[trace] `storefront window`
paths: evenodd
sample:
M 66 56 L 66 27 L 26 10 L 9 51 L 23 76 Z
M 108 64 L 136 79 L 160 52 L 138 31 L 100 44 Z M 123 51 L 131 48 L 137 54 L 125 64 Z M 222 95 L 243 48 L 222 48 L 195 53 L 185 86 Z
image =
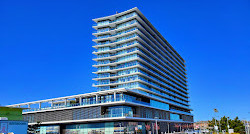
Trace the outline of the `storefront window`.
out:
M 128 133 L 133 134 L 137 133 L 138 134 L 145 134 L 146 132 L 145 127 L 145 123 L 143 122 L 107 122 L 103 123 L 96 123 L 82 124 L 66 125 L 65 130 L 64 128 L 62 134 L 126 134 Z
M 60 134 L 60 126 L 55 125 L 57 126 L 41 126 L 40 129 L 40 134 Z

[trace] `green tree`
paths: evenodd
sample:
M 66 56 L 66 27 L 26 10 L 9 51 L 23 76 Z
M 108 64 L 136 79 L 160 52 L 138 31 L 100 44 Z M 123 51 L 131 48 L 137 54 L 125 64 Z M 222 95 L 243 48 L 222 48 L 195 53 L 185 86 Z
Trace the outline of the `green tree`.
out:
M 234 133 L 235 132 L 239 133 L 244 134 L 245 129 L 244 124 L 242 121 L 241 122 L 237 116 L 234 120 L 229 119 L 230 118 L 223 116 L 225 117 L 220 118 L 220 120 L 216 120 L 217 125 L 219 128 L 219 121 L 220 123 L 221 130 L 225 130 L 228 131 L 227 124 L 228 126 L 227 121 L 228 118 L 228 123 L 229 123 L 230 129 L 234 129 Z M 207 124 L 211 127 L 214 127 L 215 125 L 215 118 L 212 119 L 212 120 L 208 122 L 210 124 Z
M 243 134 L 245 133 L 245 130 L 244 123 L 240 120 L 239 119 L 237 116 L 234 120 L 230 120 L 230 121 L 229 125 L 230 123 L 230 128 L 233 128 L 235 132 L 237 132 Z
M 227 124 L 228 126 L 227 121 L 229 118 L 230 117 L 225 117 L 225 116 L 220 119 L 221 130 L 225 130 L 228 131 Z M 229 120 L 228 122 L 229 124 L 230 125 L 229 121 L 230 123 L 230 120 Z
M 217 124 L 218 127 L 219 125 L 219 121 L 214 118 L 210 121 L 208 121 L 208 123 L 209 127 L 213 127 L 213 131 L 215 131 L 214 128 L 215 124 Z M 217 123 L 215 123 L 215 122 L 216 122 Z

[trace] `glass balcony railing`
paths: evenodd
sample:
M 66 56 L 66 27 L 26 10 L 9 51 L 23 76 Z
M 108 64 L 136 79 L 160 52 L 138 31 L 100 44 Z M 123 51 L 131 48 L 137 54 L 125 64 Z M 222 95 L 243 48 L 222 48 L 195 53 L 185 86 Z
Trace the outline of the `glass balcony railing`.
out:
M 109 80 L 105 80 L 108 82 L 103 81 L 105 82 L 100 81 L 95 84 L 95 85 L 104 86 L 108 85 L 109 84 L 121 84 L 125 82 L 128 82 L 137 80 L 141 80 L 153 86 L 161 89 L 165 91 L 166 91 L 166 88 L 164 88 L 160 86 L 159 85 L 154 83 L 155 82 L 148 81 L 148 79 L 146 79 L 140 76 L 136 75 L 131 75 L 133 76 L 128 76 L 119 78 L 117 81 L 112 81 L 110 82 Z M 188 102 L 184 101 L 181 100 L 165 94 L 162 95 L 166 95 L 169 98 L 178 102 L 181 103 L 188 105 Z M 143 88 L 150 89 L 148 88 L 144 86 Z M 171 93 L 175 95 L 177 94 L 173 93 Z M 145 72 L 140 72 L 143 73 Z M 158 79 L 153 79 L 156 80 Z M 171 88 L 170 86 L 169 88 Z
M 192 115 L 190 112 L 186 112 L 178 110 L 172 109 L 169 111 L 178 112 L 180 113 Z
M 135 30 L 137 30 L 137 28 L 133 27 L 135 28 L 126 29 L 117 33 L 118 34 L 110 35 L 104 35 L 92 38 L 95 39 L 102 39 L 112 37 L 119 35 L 125 34 Z
M 130 23 L 130 25 L 134 23 L 135 21 L 138 22 L 136 20 L 131 20 L 133 21 L 125 23 L 118 25 L 119 26 L 117 28 L 113 28 L 108 30 L 119 29 L 119 27 L 121 27 L 127 26 L 128 24 L 129 23 Z M 119 21 L 124 20 L 122 19 L 118 19 L 110 22 L 108 22 L 108 24 Z M 173 58 L 171 54 L 167 53 L 169 55 L 164 55 L 166 56 L 170 59 L 173 60 Z M 100 25 L 107 25 L 107 22 L 103 22 L 105 23 L 101 22 L 104 23 Z M 182 68 L 182 70 L 181 72 L 186 70 L 183 69 L 183 68 L 184 67 L 179 67 Z M 102 29 L 104 33 L 106 30 L 108 29 L 103 30 L 105 29 Z M 130 17 L 135 15 L 129 15 Z M 157 40 L 158 44 L 161 44 L 158 42 Z M 158 45 L 157 47 L 160 49 Z M 165 51 L 169 52 L 166 50 L 165 50 Z M 171 56 L 172 57 L 169 56 L 170 54 Z M 176 61 L 180 62 L 178 60 Z M 179 65 L 181 63 L 177 64 Z M 125 16 L 124 18 L 126 18 Z
M 157 69 L 159 68 L 149 62 L 150 61 L 146 60 L 142 57 L 139 59 L 141 59 L 148 63 L 149 64 L 151 64 L 149 65 L 153 67 Z M 185 90 L 184 90 L 185 92 L 187 91 Z M 182 88 L 181 90 L 183 90 Z M 166 69 L 166 71 L 167 71 L 167 70 Z M 162 72 L 162 71 L 161 70 L 161 72 Z
M 115 49 L 120 48 L 120 46 L 119 46 L 116 47 L 103 49 L 98 49 L 97 53 L 98 52 L 103 52 Z M 176 72 L 174 73 L 171 72 L 167 71 L 172 75 L 173 75 L 177 78 L 181 77 L 179 75 L 178 77 L 175 73 L 177 73 L 177 74 L 179 73 L 174 70 L 171 70 Z M 133 42 L 128 44 L 131 45 L 139 42 L 135 41 Z M 142 48 L 143 46 L 145 50 L 146 49 L 150 52 L 150 50 L 149 50 L 141 44 Z M 163 63 L 164 63 L 166 62 L 162 61 L 159 57 L 158 60 L 159 60 Z M 183 83 L 180 83 L 181 85 L 185 87 L 187 85 L 183 85 Z M 145 55 L 149 55 L 148 54 L 142 51 L 142 53 L 144 53 Z M 171 67 L 166 64 L 168 67 L 168 68 L 172 68 Z M 181 78 L 180 80 L 185 83 L 185 80 L 184 82 Z M 152 53 L 151 54 L 155 55 L 156 54 Z M 153 61 L 157 62 L 154 60 L 153 60 Z M 159 62 L 158 64 L 160 65 Z M 108 57 L 107 55 L 106 57 Z M 165 68 L 164 66 L 163 68 Z
M 138 48 L 134 47 L 135 48 L 131 48 L 126 50 L 120 51 L 114 54 L 101 54 L 93 57 L 99 59 L 105 58 L 109 59 L 115 56 L 124 55 L 122 54 L 127 54 L 140 50 Z
M 142 91 L 137 89 L 134 89 L 130 91 L 132 91 L 137 92 L 144 95 L 154 97 L 152 98 L 156 98 L 160 100 L 164 100 L 166 102 L 174 104 L 178 106 L 184 107 L 189 109 L 189 106 L 183 105 L 179 103 L 175 102 L 169 100 L 155 95 Z
M 179 71 L 175 71 L 173 68 L 174 71 L 181 75 L 184 75 L 185 77 L 185 72 L 184 74 L 183 69 L 181 72 L 178 68 L 177 70 Z M 171 58 L 163 52 L 162 51 L 159 47 L 157 47 L 159 51 L 161 51 L 163 55 L 166 55 L 170 60 Z M 150 39 L 142 32 L 141 32 L 146 39 L 150 41 L 152 40 Z M 142 36 L 139 35 L 145 42 L 150 44 L 152 43 L 148 43 L 150 42 L 144 40 Z M 151 42 L 155 45 L 153 46 L 158 46 L 154 44 L 156 43 Z M 173 66 L 173 65 L 172 64 L 172 66 Z
M 132 13 L 131 13 L 127 15 L 120 17 L 113 21 L 114 22 L 118 22 L 126 19 L 137 15 L 138 14 L 134 12 Z
M 156 59 L 161 61 L 163 63 L 164 67 L 165 65 L 173 71 L 175 72 L 174 74 L 176 78 L 177 77 L 179 79 L 184 83 L 186 82 L 182 80 L 184 79 L 182 78 L 180 79 L 180 76 L 177 76 L 175 73 L 176 73 L 179 75 L 180 74 L 178 72 L 173 69 L 172 68 L 174 67 L 170 67 L 168 64 L 170 63 L 166 64 L 166 61 L 164 61 L 160 58 L 159 57 L 158 59 L 159 55 L 158 56 L 154 53 L 150 51 L 152 50 L 150 50 L 140 43 L 143 48 L 147 50 L 149 50 L 147 51 L 151 54 L 148 54 L 144 52 L 145 55 L 151 55 L 156 56 Z M 154 61 L 155 61 L 155 60 L 154 59 Z
M 180 82 L 175 80 L 176 79 L 171 79 L 173 80 L 177 83 L 181 85 L 182 87 L 180 88 L 186 87 L 186 85 L 184 85 L 184 84 Z M 140 52 L 141 52 L 146 55 L 147 55 L 149 54 L 147 54 L 141 50 Z M 173 78 L 171 75 L 166 74 L 167 76 Z M 178 77 L 176 75 L 168 71 L 170 73 L 176 76 L 174 77 Z M 153 57 L 149 57 L 147 56 L 147 58 L 151 58 Z M 176 86 L 181 87 L 179 85 Z M 186 90 L 188 89 L 183 88 Z M 162 62 L 164 63 L 163 60 Z M 176 85 L 175 82 L 174 84 Z M 151 54 L 153 54 L 152 52 Z M 146 60 L 146 59 L 145 58 L 145 60 Z M 153 59 L 152 58 L 152 60 L 153 60 Z M 159 60 L 160 60 L 160 59 L 159 58 Z M 158 68 L 158 67 L 157 66 L 157 68 Z M 166 70 L 166 69 L 165 68 L 165 70 Z
M 163 79 L 169 83 L 173 84 L 173 85 L 177 85 L 168 79 L 165 78 L 165 77 L 162 76 L 162 74 L 160 74 L 149 68 L 150 68 L 142 64 L 140 65 L 143 66 L 145 69 L 149 70 L 149 71 L 158 77 L 162 79 Z M 170 76 L 164 72 L 162 72 L 161 70 L 158 70 L 167 76 Z M 177 82 L 178 83 L 178 81 L 175 80 L 175 82 Z M 171 80 L 173 80 L 172 78 Z M 180 83 L 179 84 L 180 84 Z
M 137 54 L 130 54 L 132 55 L 128 55 L 120 57 L 115 60 L 111 60 L 103 62 L 98 62 L 93 65 L 101 65 L 106 66 L 111 63 L 114 63 L 119 64 L 117 63 L 127 61 L 135 59 L 139 57 Z
M 113 21 L 104 21 L 93 24 L 93 26 L 99 26 L 106 25 L 117 22 L 121 21 L 126 19 L 137 15 L 138 14 L 134 12 L 129 14 L 128 14 L 124 16 L 122 16 Z
M 177 63 L 184 71 L 184 68 L 180 66 L 184 66 L 184 64 L 182 60 L 177 56 L 174 56 L 174 57 L 168 52 L 170 51 L 166 50 L 165 46 L 162 47 L 167 51 L 168 56 L 168 58 L 170 54 L 171 56 L 172 58 L 171 59 L 175 61 L 176 65 Z M 167 47 L 172 51 L 171 47 L 170 49 L 169 46 L 166 44 L 164 43 L 164 45 L 166 45 L 166 47 Z M 157 42 L 161 45 L 163 44 L 160 43 L 159 43 L 158 39 Z M 150 30 L 155 31 L 153 29 L 149 28 Z M 160 37 L 160 41 L 161 40 L 164 42 L 162 39 Z M 142 18 L 140 16 L 137 17 Z M 140 20 L 145 21 L 143 19 Z M 175 53 L 174 51 L 173 53 Z M 177 59 L 179 60 L 176 60 Z
M 40 108 L 36 108 L 24 109 L 23 112 L 26 113 L 24 112 L 40 111 L 46 110 L 57 109 L 71 107 L 81 106 L 85 106 L 97 104 L 107 104 L 113 102 L 132 102 L 146 105 L 150 105 L 150 103 L 145 102 L 136 100 L 130 97 L 119 97 L 117 98 L 116 99 L 116 100 L 113 98 L 105 100 L 100 100 L 96 101 L 94 100 L 91 102 L 82 102 L 81 104 L 79 103 L 69 104 L 65 105 L 65 104 L 58 106 L 52 106 Z

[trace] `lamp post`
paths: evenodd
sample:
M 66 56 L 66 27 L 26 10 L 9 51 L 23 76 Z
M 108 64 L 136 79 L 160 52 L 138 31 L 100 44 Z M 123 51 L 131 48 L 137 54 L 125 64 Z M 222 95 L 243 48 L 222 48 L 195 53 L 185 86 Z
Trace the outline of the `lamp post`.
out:
M 227 124 L 228 132 L 229 134 L 229 129 L 230 127 L 228 122 L 229 118 L 228 116 L 227 119 Z
M 221 124 L 219 119 L 219 132 L 221 132 Z
M 216 121 L 216 114 L 215 116 L 215 126 L 214 127 L 217 133 L 218 134 L 218 127 Z M 214 112 L 217 113 L 218 113 L 218 111 L 215 107 L 214 109 Z
M 156 125 L 156 134 L 158 134 L 158 126 L 157 121 L 158 117 L 155 117 L 156 121 L 155 119 Z
M 121 134 L 121 123 L 119 123 L 120 129 L 120 134 Z
M 247 130 L 248 134 L 250 134 L 249 125 L 248 120 L 247 122 Z
M 168 124 L 168 134 L 169 134 L 170 130 L 169 129 L 169 122 Z

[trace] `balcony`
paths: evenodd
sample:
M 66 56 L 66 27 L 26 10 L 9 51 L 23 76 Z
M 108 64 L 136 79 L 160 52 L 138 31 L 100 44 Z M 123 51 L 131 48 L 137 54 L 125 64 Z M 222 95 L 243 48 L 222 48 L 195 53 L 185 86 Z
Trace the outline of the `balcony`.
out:
M 151 105 L 148 103 L 140 101 L 127 97 L 122 97 L 124 98 L 116 98 L 116 101 L 114 98 L 106 100 L 100 100 L 96 101 L 94 100 L 90 102 L 87 102 L 77 103 L 64 105 L 66 104 L 62 103 L 62 105 L 58 106 L 52 106 L 40 108 L 32 108 L 23 110 L 23 113 L 31 112 L 35 111 L 39 111 L 50 110 L 64 108 L 77 107 L 84 106 L 88 106 L 100 104 L 109 104 L 113 102 L 130 102 L 146 105 Z

